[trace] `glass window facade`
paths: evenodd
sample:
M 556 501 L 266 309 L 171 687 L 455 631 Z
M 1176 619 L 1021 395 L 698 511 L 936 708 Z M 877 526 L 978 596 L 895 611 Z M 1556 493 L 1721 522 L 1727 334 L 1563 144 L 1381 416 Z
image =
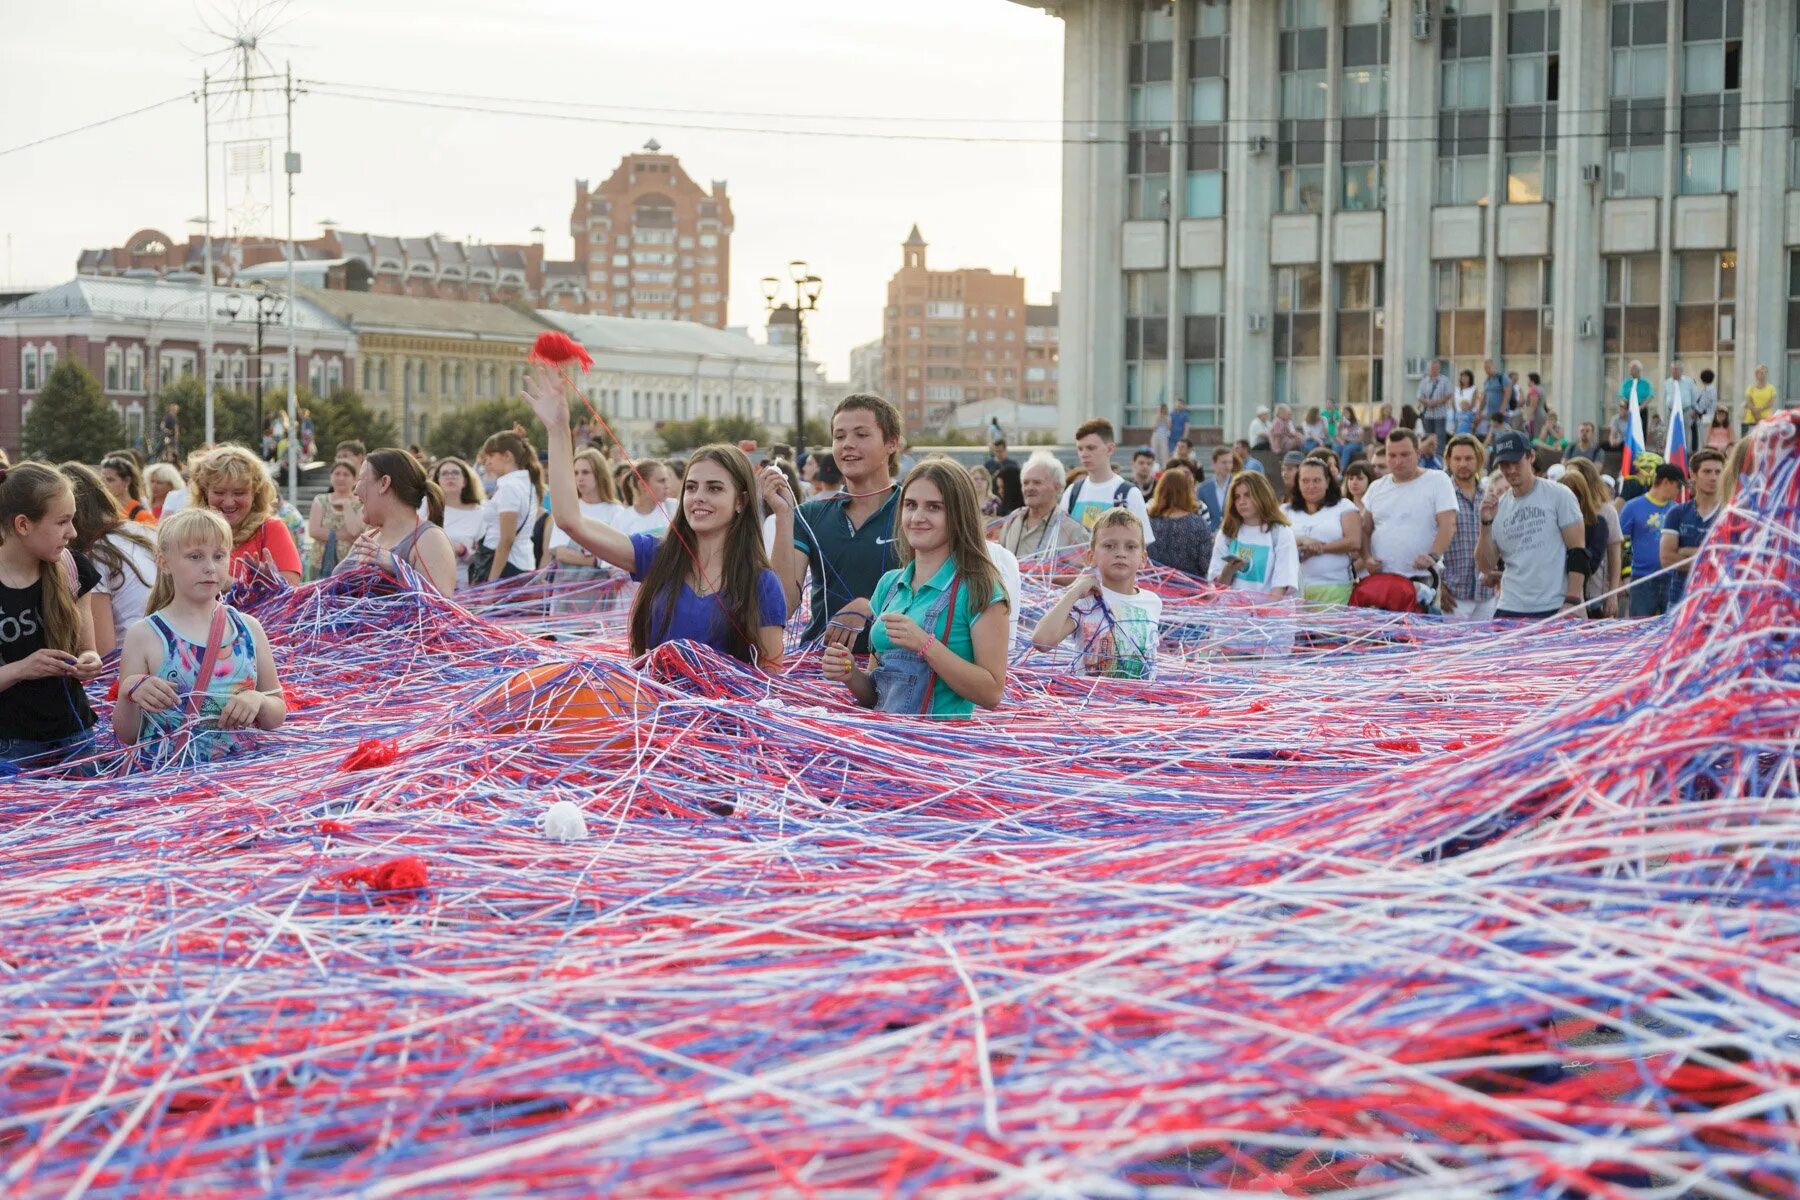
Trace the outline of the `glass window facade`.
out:
M 1380 264 L 1343 264 L 1336 269 L 1336 309 L 1335 316 L 1337 384 L 1335 397 L 1340 405 L 1355 405 L 1360 415 L 1372 415 L 1372 408 L 1382 397 L 1384 331 L 1383 310 L 1383 273 Z
M 1460 367 L 1477 370 L 1485 354 L 1486 312 L 1486 264 L 1483 259 L 1441 262 L 1434 263 L 1437 317 L 1435 355 L 1449 365 L 1451 377 Z
M 1323 394 L 1322 341 L 1321 336 L 1322 276 L 1317 264 L 1276 268 L 1274 279 L 1275 314 L 1271 327 L 1274 356 L 1273 402 L 1300 405 L 1316 403 Z
M 1383 205 L 1387 133 L 1387 98 L 1389 78 L 1389 28 L 1384 0 L 1343 0 L 1342 63 L 1338 95 L 1340 126 L 1339 207 L 1347 211 L 1376 210 Z
M 1185 375 L 1183 391 L 1193 424 L 1202 427 L 1224 427 L 1221 389 L 1223 350 L 1224 279 L 1222 270 L 1209 269 L 1182 271 L 1184 362 Z
M 1126 400 L 1124 422 L 1127 427 L 1146 427 L 1154 424 L 1157 406 L 1168 402 L 1168 339 L 1169 335 L 1168 276 L 1165 271 L 1137 271 L 1126 274 L 1125 356 L 1126 360 Z
M 1610 11 L 1610 105 L 1608 139 L 1608 194 L 1614 196 L 1660 196 L 1663 190 L 1667 36 L 1667 0 L 1612 0 Z
M 1505 85 L 1504 137 L 1506 160 L 1506 194 L 1508 203 L 1539 203 L 1553 198 L 1555 185 L 1557 104 L 1560 90 L 1561 10 L 1540 0 L 1510 0 L 1507 21 L 1507 73 Z
M 1603 314 L 1603 352 L 1605 356 L 1607 379 L 1614 382 L 1624 377 L 1626 365 L 1633 359 L 1642 360 L 1645 378 L 1660 381 L 1659 307 L 1662 283 L 1659 254 L 1652 253 L 1605 257 L 1605 297 Z
M 1736 257 L 1734 252 L 1686 251 L 1675 254 L 1675 353 L 1684 363 L 1688 373 L 1697 378 L 1703 369 L 1711 368 L 1722 378 L 1730 378 L 1734 358 L 1732 350 L 1735 341 Z
M 1442 205 L 1485 204 L 1489 198 L 1489 125 L 1493 63 L 1492 50 L 1493 31 L 1492 0 L 1465 0 L 1443 16 L 1441 27 L 1436 202 Z
M 1166 5 L 1140 1 L 1136 13 L 1136 26 L 1128 54 L 1129 114 L 1127 180 L 1127 218 L 1132 219 L 1159 219 L 1169 216 L 1171 195 L 1169 139 L 1175 92 L 1173 77 L 1173 21 Z
M 1503 299 L 1501 341 L 1502 358 L 1507 370 L 1517 370 L 1522 380 L 1530 371 L 1548 376 L 1552 357 L 1551 263 L 1548 259 L 1519 258 L 1502 261 Z
M 1188 155 L 1182 205 L 1183 216 L 1198 218 L 1222 217 L 1225 210 L 1225 178 L 1229 139 L 1227 122 L 1229 117 L 1227 73 L 1229 57 L 1229 6 L 1190 1 L 1187 29 L 1191 32 L 1188 49 Z
M 1323 208 L 1327 102 L 1327 72 L 1329 33 L 1324 0 L 1281 0 L 1281 28 L 1279 39 L 1278 211 L 1321 213 Z
M 1680 159 L 1677 187 L 1683 194 L 1712 194 L 1737 191 L 1740 137 L 1743 0 L 1710 0 L 1686 4 L 1683 13 L 1683 39 L 1680 53 L 1681 105 Z

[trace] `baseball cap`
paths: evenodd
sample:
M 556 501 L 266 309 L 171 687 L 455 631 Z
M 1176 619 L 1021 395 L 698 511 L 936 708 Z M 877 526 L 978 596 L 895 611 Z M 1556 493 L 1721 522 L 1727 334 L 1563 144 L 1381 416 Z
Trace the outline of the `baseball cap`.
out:
M 1530 442 L 1522 432 L 1509 429 L 1500 434 L 1494 442 L 1491 460 L 1496 463 L 1508 463 L 1519 462 L 1533 453 Z
M 1305 455 L 1300 451 L 1296 450 L 1292 450 L 1285 453 L 1282 460 L 1282 465 L 1298 465 L 1305 461 Z

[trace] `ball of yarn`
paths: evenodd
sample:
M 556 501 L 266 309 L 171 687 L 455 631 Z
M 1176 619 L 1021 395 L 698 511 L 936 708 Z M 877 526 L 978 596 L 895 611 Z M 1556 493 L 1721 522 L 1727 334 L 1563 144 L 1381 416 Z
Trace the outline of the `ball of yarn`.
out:
M 564 842 L 583 840 L 588 836 L 585 814 L 579 806 L 568 800 L 560 800 L 553 803 L 544 815 L 543 822 L 544 835 L 549 839 Z

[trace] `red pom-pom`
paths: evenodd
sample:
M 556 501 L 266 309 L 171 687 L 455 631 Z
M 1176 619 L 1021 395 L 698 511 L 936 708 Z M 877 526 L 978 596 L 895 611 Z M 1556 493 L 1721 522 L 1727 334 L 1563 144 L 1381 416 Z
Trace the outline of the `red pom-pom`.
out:
M 326 819 L 319 822 L 318 831 L 321 835 L 340 835 L 352 832 L 351 827 L 345 823 L 330 819 Z
M 577 342 L 562 332 L 546 330 L 537 337 L 528 356 L 529 361 L 540 362 L 555 366 L 560 366 L 572 360 L 578 360 L 584 370 L 592 369 L 593 357 Z
M 361 885 L 378 892 L 422 891 L 428 884 L 428 872 L 426 864 L 417 857 L 407 856 L 381 863 L 373 867 L 359 867 L 345 870 L 330 877 L 333 881 L 345 886 Z
M 398 750 L 394 742 L 374 739 L 361 741 L 342 763 L 342 769 L 348 771 L 366 769 L 390 764 L 398 757 Z

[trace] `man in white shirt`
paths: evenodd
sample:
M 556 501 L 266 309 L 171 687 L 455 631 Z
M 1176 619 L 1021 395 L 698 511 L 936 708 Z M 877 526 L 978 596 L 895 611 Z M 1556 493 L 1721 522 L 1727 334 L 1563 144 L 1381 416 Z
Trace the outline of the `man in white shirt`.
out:
M 1421 469 L 1417 436 L 1410 430 L 1395 428 L 1385 442 L 1388 473 L 1370 485 L 1364 497 L 1364 544 L 1367 548 L 1361 567 L 1370 574 L 1388 572 L 1414 578 L 1426 578 L 1434 571 L 1442 576 L 1444 556 L 1456 532 L 1458 506 L 1453 483 L 1443 471 Z
M 1091 530 L 1102 514 L 1115 506 L 1128 508 L 1139 520 L 1143 528 L 1146 546 L 1154 542 L 1143 493 L 1137 486 L 1117 475 L 1111 461 L 1116 445 L 1113 425 L 1102 417 L 1084 422 L 1076 431 L 1076 448 L 1082 467 L 1088 472 L 1085 479 L 1065 489 L 1059 503 L 1062 510 Z

